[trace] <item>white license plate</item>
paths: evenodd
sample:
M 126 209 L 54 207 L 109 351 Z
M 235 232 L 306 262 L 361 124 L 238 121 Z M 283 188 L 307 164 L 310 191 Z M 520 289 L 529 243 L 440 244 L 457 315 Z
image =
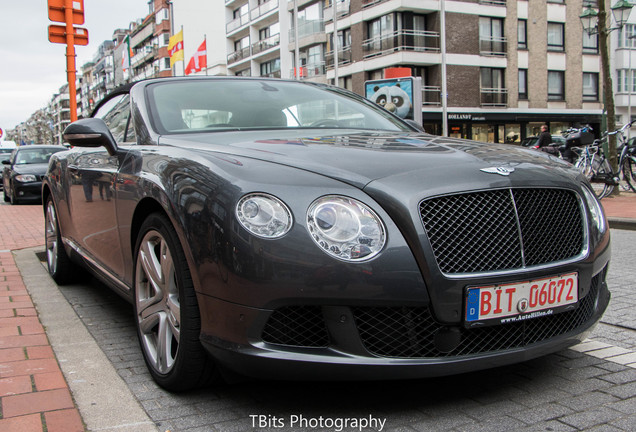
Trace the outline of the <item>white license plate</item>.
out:
M 578 274 L 576 272 L 542 279 L 507 284 L 476 287 L 468 287 L 466 301 L 466 323 L 497 319 L 502 323 L 513 322 L 552 314 L 558 308 L 578 302 Z

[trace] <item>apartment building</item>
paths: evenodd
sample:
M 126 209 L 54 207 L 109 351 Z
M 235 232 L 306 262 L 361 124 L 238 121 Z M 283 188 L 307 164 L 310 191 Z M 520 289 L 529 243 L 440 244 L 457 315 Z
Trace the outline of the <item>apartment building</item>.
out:
M 51 120 L 50 127 L 53 132 L 53 142 L 48 144 L 57 144 L 62 145 L 64 141 L 62 136 L 64 130 L 70 123 L 70 102 L 68 84 L 64 84 L 60 89 L 58 93 L 54 95 L 48 105 L 47 110 Z
M 423 123 L 428 132 L 442 134 L 443 99 L 442 88 L 446 85 L 446 108 L 449 135 L 492 142 L 518 142 L 527 136 L 537 134 L 540 124 L 547 122 L 554 134 L 573 125 L 589 124 L 599 130 L 602 111 L 600 86 L 601 72 L 597 38 L 583 33 L 579 15 L 590 0 L 507 1 L 497 0 L 225 0 L 228 74 L 250 76 L 276 76 L 334 83 L 364 95 L 364 81 L 384 78 L 387 68 L 399 67 L 410 70 L 410 75 L 421 78 Z M 337 49 L 337 68 L 334 60 Z
M 636 120 L 636 108 L 633 102 L 636 98 L 636 75 L 633 68 L 636 67 L 636 29 L 636 13 L 633 9 L 627 23 L 623 28 L 611 34 L 611 46 L 614 48 L 610 50 L 612 69 L 614 71 L 613 80 L 615 91 L 615 99 L 617 124 L 622 124 Z M 636 127 L 632 127 L 630 131 L 630 137 L 636 137 Z

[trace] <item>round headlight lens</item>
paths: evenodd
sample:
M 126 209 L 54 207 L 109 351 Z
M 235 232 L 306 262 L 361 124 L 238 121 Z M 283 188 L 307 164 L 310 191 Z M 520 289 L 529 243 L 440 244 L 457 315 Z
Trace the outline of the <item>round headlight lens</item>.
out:
M 307 218 L 307 227 L 312 238 L 317 245 L 328 254 L 345 261 L 364 261 L 375 257 L 384 247 L 386 239 L 386 231 L 380 218 L 366 205 L 352 198 L 341 196 L 324 196 L 313 202 L 308 209 Z
M 262 193 L 252 193 L 241 198 L 237 204 L 236 209 L 236 215 L 241 225 L 250 232 L 259 237 L 271 239 L 280 237 L 287 233 L 291 228 L 292 224 L 292 219 L 291 212 L 283 202 L 274 196 Z
M 593 221 L 598 231 L 602 233 L 606 230 L 607 226 L 603 210 L 599 201 L 593 193 L 586 187 L 582 186 L 582 190 L 588 206 Z
M 21 175 L 17 175 L 15 178 L 16 181 L 24 183 L 37 181 L 37 179 L 35 175 L 27 174 L 23 174 Z

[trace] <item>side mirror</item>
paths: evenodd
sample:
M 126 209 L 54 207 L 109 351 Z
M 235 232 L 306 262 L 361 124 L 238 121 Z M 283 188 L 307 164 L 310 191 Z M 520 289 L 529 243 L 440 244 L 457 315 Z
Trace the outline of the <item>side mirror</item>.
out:
M 3 160 L 0 162 L 4 165 L 10 165 L 10 160 L 6 159 L 4 160 Z
M 105 123 L 102 119 L 91 118 L 82 119 L 72 123 L 66 127 L 63 133 L 64 140 L 73 146 L 82 147 L 105 147 L 110 156 L 114 156 L 117 152 L 117 145 L 110 131 Z

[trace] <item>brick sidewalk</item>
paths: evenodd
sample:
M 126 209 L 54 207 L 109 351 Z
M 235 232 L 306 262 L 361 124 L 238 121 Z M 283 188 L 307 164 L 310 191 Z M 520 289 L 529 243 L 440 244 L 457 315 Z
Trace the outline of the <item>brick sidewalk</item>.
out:
M 11 250 L 43 245 L 44 235 L 44 221 L 42 207 L 38 205 L 22 206 L 0 205 L 0 414 L 0 431 L 24 432 L 72 432 L 85 430 L 80 416 L 40 321 L 35 308 L 15 264 Z

